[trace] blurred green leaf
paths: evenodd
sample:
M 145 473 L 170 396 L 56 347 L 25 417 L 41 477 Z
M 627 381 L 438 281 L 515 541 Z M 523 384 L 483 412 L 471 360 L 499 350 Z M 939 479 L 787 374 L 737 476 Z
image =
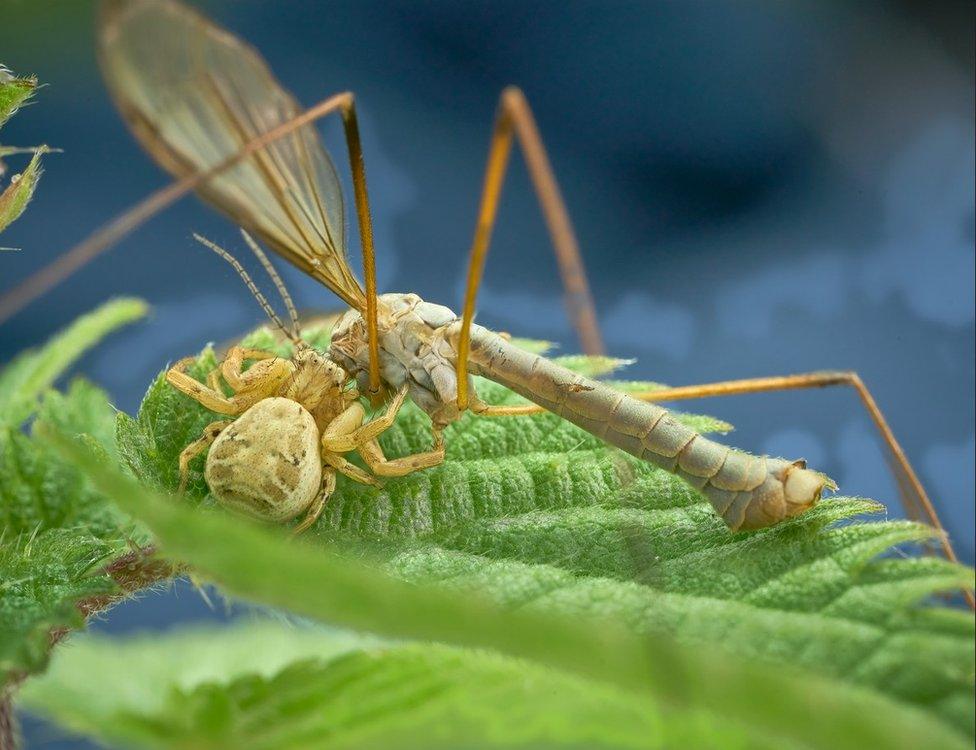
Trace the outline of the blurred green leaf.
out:
M 199 746 L 273 749 L 302 748 L 525 746 L 530 747 L 783 747 L 731 723 L 678 711 L 667 711 L 632 693 L 489 652 L 435 645 L 395 644 L 341 632 L 259 621 L 223 629 L 200 629 L 122 640 L 91 636 L 78 638 L 59 654 L 47 676 L 28 685 L 22 704 L 73 730 L 121 745 L 139 744 L 156 748 Z M 91 690 L 91 674 L 98 672 L 103 689 Z
M 41 348 L 22 353 L 0 371 L 0 425 L 18 427 L 35 412 L 40 394 L 52 385 L 57 378 L 83 354 L 110 332 L 145 315 L 149 307 L 142 300 L 129 298 L 120 298 L 106 303 L 92 312 L 82 316 L 64 330 L 53 337 Z
M 41 167 L 41 157 L 52 150 L 44 146 L 33 149 L 33 156 L 28 165 L 22 173 L 13 175 L 8 186 L 0 194 L 0 233 L 4 230 L 23 213 L 33 194 L 43 171 Z

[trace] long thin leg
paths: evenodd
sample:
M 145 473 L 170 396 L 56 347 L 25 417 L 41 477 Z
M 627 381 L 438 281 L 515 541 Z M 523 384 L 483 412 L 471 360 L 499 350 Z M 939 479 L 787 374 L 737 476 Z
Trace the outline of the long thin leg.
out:
M 515 416 L 523 416 L 543 413 L 548 411 L 542 407 L 535 404 L 495 405 L 482 404 L 476 407 L 472 405 L 471 410 L 479 416 L 492 417 Z
M 211 423 L 205 427 L 200 438 L 189 444 L 181 453 L 179 459 L 179 472 L 180 478 L 179 493 L 183 494 L 189 477 L 189 463 L 198 455 L 208 448 L 225 428 L 232 424 L 234 420 L 219 420 Z
M 514 136 L 520 143 L 556 252 L 572 320 L 579 334 L 583 350 L 588 354 L 602 354 L 604 349 L 584 268 L 571 222 L 533 116 L 524 95 L 518 88 L 508 87 L 501 94 L 489 151 L 477 223 L 471 250 L 458 352 L 458 407 L 463 410 L 468 405 L 467 382 L 467 356 L 470 344 L 470 327 L 474 316 L 476 295 L 480 284 Z
M 330 468 L 326 468 L 323 472 L 322 483 L 318 494 L 308 512 L 301 522 L 294 527 L 291 532 L 292 536 L 296 536 L 302 533 L 312 526 L 319 518 L 323 510 L 328 499 L 334 491 L 336 486 L 336 472 Z
M 351 92 L 346 92 L 344 101 L 340 105 L 352 176 L 355 202 L 362 248 L 366 303 L 366 319 L 368 334 L 369 356 L 369 391 L 367 395 L 371 400 L 376 398 L 381 391 L 377 313 L 377 293 L 373 234 L 363 156 L 354 96 Z

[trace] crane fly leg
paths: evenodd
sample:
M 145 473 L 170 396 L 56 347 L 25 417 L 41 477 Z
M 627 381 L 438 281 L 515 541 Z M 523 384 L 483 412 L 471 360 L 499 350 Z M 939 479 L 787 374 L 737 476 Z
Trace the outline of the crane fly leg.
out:
M 363 153 L 353 92 L 341 94 L 338 108 L 341 114 L 352 176 L 355 204 L 362 249 L 366 308 L 364 314 L 368 331 L 369 363 L 369 399 L 375 399 L 381 390 L 381 381 L 379 369 L 379 348 L 377 314 L 377 294 L 374 245 Z
M 467 356 L 470 344 L 470 328 L 474 316 L 476 295 L 480 284 L 514 136 L 520 144 L 555 250 L 572 320 L 580 338 L 584 353 L 595 355 L 602 354 L 604 349 L 582 259 L 569 216 L 531 110 L 523 94 L 518 88 L 508 87 L 501 93 L 490 145 L 478 215 L 470 256 L 457 360 L 458 392 L 458 407 L 463 410 L 468 406 L 467 379 Z

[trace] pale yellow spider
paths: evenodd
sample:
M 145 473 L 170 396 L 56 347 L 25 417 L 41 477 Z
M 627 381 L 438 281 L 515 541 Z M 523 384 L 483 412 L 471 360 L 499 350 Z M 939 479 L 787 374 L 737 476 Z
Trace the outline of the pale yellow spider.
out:
M 260 248 L 245 233 L 245 238 L 278 287 L 292 320 L 292 330 L 287 329 L 237 260 L 223 249 L 202 238 L 197 239 L 230 263 L 238 272 L 269 316 L 296 345 L 290 360 L 261 350 L 233 347 L 203 384 L 185 372 L 195 358 L 180 359 L 165 375 L 168 383 L 212 411 L 235 419 L 216 420 L 203 429 L 202 436 L 185 448 L 179 457 L 181 493 L 188 482 L 190 461 L 209 448 L 204 477 L 215 500 L 229 508 L 264 521 L 285 522 L 307 512 L 293 533 L 305 531 L 317 520 L 335 487 L 337 471 L 364 484 L 378 484 L 377 476 L 396 477 L 437 465 L 445 459 L 441 435 L 435 430 L 433 450 L 395 459 L 387 459 L 376 439 L 394 422 L 407 394 L 406 385 L 397 392 L 382 415 L 364 425 L 366 412 L 347 372 L 300 339 L 297 313 L 283 283 Z M 371 471 L 366 471 L 348 461 L 343 454 L 357 450 Z M 223 393 L 221 378 L 233 392 L 229 397 Z M 244 370 L 246 360 L 254 363 Z

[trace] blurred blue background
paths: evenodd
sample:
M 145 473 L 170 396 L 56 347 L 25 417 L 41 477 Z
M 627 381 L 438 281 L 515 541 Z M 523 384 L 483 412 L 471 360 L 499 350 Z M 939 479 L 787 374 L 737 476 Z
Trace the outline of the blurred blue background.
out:
M 236 2 L 205 2 L 204 10 L 261 49 L 280 79 L 307 105 L 345 88 L 358 93 L 376 231 L 380 290 L 408 291 L 456 307 L 459 303 L 491 121 L 498 93 L 509 82 L 523 86 L 535 112 L 577 229 L 609 350 L 638 360 L 628 375 L 679 384 L 825 369 L 857 369 L 869 385 L 928 488 L 963 560 L 974 557 L 974 160 L 972 3 L 927 3 L 593 2 Z M 0 60 L 19 73 L 35 72 L 48 87 L 2 130 L 4 143 L 58 145 L 32 207 L 2 238 L 23 252 L 0 255 L 0 291 L 10 289 L 97 226 L 167 181 L 133 141 L 107 98 L 94 60 L 93 9 L 88 3 L 5 0 Z M 167 362 L 260 324 L 263 315 L 232 272 L 189 238 L 194 230 L 237 249 L 235 228 L 190 197 L 158 218 L 0 328 L 0 361 L 32 345 L 111 295 L 139 295 L 153 303 L 153 318 L 112 338 L 76 368 L 107 387 L 123 410 L 134 411 L 146 384 Z M 843 389 L 722 399 L 693 405 L 737 425 L 730 441 L 751 451 L 803 457 L 838 480 L 843 492 L 883 500 L 894 517 L 903 513 L 873 428 L 853 393 Z M 575 352 L 577 344 L 564 312 L 555 264 L 524 168 L 515 157 L 479 305 L 479 322 L 522 335 L 550 339 Z M 179 588 L 117 609 L 96 628 L 122 630 L 215 616 L 191 589 Z M 287 282 L 303 308 L 335 308 L 331 293 L 281 263 Z M 28 723 L 31 747 L 83 747 L 60 740 L 57 730 Z M 342 170 L 346 168 L 337 122 L 321 126 Z

